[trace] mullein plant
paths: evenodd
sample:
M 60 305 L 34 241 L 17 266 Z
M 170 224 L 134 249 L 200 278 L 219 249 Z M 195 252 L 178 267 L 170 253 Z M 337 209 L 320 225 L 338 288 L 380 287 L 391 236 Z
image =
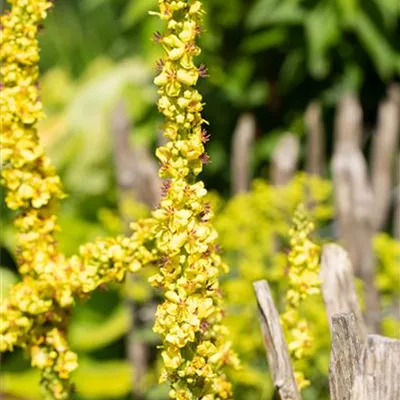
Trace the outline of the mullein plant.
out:
M 16 347 L 24 348 L 32 359 L 32 365 L 40 369 L 42 373 L 42 384 L 45 389 L 45 397 L 51 399 L 68 399 L 71 395 L 72 387 L 69 381 L 70 373 L 77 368 L 77 356 L 69 348 L 66 339 L 67 323 L 75 298 L 85 298 L 98 287 L 112 281 L 121 281 L 128 270 L 136 270 L 139 261 L 146 262 L 154 256 L 144 246 L 149 228 L 146 222 L 139 224 L 132 238 L 104 239 L 81 247 L 79 254 L 68 259 L 58 249 L 55 235 L 59 230 L 56 214 L 58 202 L 64 196 L 59 177 L 40 146 L 36 124 L 43 116 L 38 87 L 38 71 L 39 51 L 37 35 L 52 3 L 45 0 L 10 0 L 11 9 L 1 17 L 2 32 L 0 46 L 1 59 L 0 126 L 2 133 L 1 138 L 2 184 L 7 188 L 6 205 L 16 212 L 17 247 L 16 256 L 22 280 L 10 289 L 8 297 L 0 306 L 0 352 L 11 351 Z
M 200 1 L 159 1 L 158 15 L 167 25 L 165 33 L 156 33 L 154 38 L 164 47 L 165 57 L 157 63 L 159 72 L 154 81 L 159 89 L 158 109 L 165 117 L 164 134 L 170 141 L 155 153 L 161 162 L 160 175 L 164 180 L 164 195 L 159 208 L 152 213 L 156 224 L 154 231 L 160 266 L 159 274 L 151 278 L 151 283 L 165 292 L 165 302 L 158 307 L 154 329 L 162 338 L 162 355 L 164 366 L 161 381 L 168 379 L 171 383 L 170 397 L 182 400 L 197 399 L 227 399 L 232 397 L 232 388 L 223 371 L 225 365 L 238 366 L 238 359 L 231 349 L 231 343 L 226 340 L 227 330 L 222 324 L 221 292 L 218 276 L 228 270 L 218 253 L 217 234 L 211 222 L 212 211 L 205 199 L 207 192 L 202 182 L 196 179 L 209 159 L 204 146 L 210 137 L 203 127 L 206 123 L 201 114 L 203 108 L 202 97 L 194 87 L 200 77 L 207 76 L 204 66 L 196 67 L 193 58 L 201 53 L 196 42 L 201 30 L 203 7 Z
M 288 350 L 296 366 L 300 362 L 309 356 L 313 346 L 314 338 L 308 324 L 306 319 L 302 317 L 301 308 L 302 303 L 309 297 L 320 293 L 320 282 L 319 278 L 320 262 L 320 247 L 311 241 L 310 236 L 314 229 L 314 224 L 310 220 L 307 212 L 301 203 L 295 211 L 293 218 L 293 225 L 289 232 L 291 250 L 288 255 L 288 278 L 289 286 L 286 294 L 284 311 L 281 317 L 282 324 L 288 341 Z M 304 372 L 295 367 L 295 376 L 297 385 L 300 390 L 310 385 L 310 382 L 304 377 Z
M 38 87 L 38 71 L 39 51 L 37 35 L 52 3 L 46 0 L 9 0 L 11 9 L 1 17 L 1 108 L 2 184 L 7 188 L 6 205 L 16 211 L 17 245 L 17 261 L 22 280 L 10 289 L 8 297 L 0 306 L 0 352 L 11 351 L 16 347 L 24 348 L 32 359 L 32 364 L 41 370 L 46 399 L 67 399 L 71 397 L 70 374 L 77 368 L 77 356 L 69 349 L 66 336 L 69 315 L 76 300 L 87 298 L 94 290 L 113 281 L 122 281 L 128 272 L 136 272 L 144 266 L 158 263 L 159 273 L 151 279 L 151 284 L 165 291 L 165 302 L 158 307 L 154 329 L 162 338 L 162 358 L 165 366 L 160 380 L 169 380 L 171 384 L 170 398 L 179 399 L 227 399 L 232 397 L 232 388 L 224 372 L 224 365 L 238 366 L 238 360 L 226 338 L 227 330 L 222 324 L 221 292 L 218 277 L 227 270 L 218 253 L 217 234 L 211 223 L 212 213 L 204 198 L 207 192 L 202 181 L 195 181 L 208 159 L 203 146 L 210 137 L 202 127 L 206 122 L 201 118 L 202 97 L 194 87 L 199 77 L 206 75 L 206 68 L 194 66 L 193 58 L 201 52 L 195 41 L 201 31 L 202 5 L 199 1 L 159 1 L 159 17 L 167 23 L 166 33 L 154 35 L 165 49 L 165 58 L 158 63 L 159 75 L 154 79 L 160 94 L 158 107 L 165 117 L 164 135 L 171 141 L 156 151 L 161 164 L 160 174 L 164 179 L 164 196 L 158 209 L 153 212 L 152 217 L 132 224 L 133 234 L 129 237 L 106 238 L 81 246 L 79 254 L 67 258 L 57 247 L 56 234 L 59 230 L 56 215 L 58 203 L 64 196 L 59 177 L 40 145 L 36 125 L 43 116 Z

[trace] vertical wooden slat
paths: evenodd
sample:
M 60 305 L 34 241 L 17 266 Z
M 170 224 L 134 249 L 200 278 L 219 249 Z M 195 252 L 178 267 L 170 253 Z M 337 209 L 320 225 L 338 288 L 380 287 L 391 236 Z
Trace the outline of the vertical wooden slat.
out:
M 279 186 L 287 184 L 292 178 L 296 171 L 298 164 L 300 149 L 300 142 L 298 137 L 292 133 L 284 133 L 279 140 L 273 153 L 271 171 L 271 180 L 273 184 Z
M 360 361 L 360 368 L 353 385 L 351 400 L 396 400 L 400 399 L 400 341 L 377 335 L 369 335 L 362 353 Z
M 320 103 L 314 100 L 307 108 L 305 115 L 305 122 L 307 129 L 307 139 L 306 162 L 306 171 L 311 174 L 316 175 L 322 175 L 325 161 L 325 135 L 322 114 L 322 108 Z
M 374 234 L 374 197 L 368 174 L 367 163 L 361 150 L 362 114 L 362 109 L 356 97 L 350 94 L 344 97 L 340 103 L 335 124 L 335 149 L 332 161 L 332 167 L 335 195 L 336 211 L 339 229 L 339 235 L 349 253 L 355 273 L 364 281 L 366 309 L 366 321 L 369 331 L 373 333 L 379 332 L 380 326 L 380 308 L 379 295 L 375 283 L 375 259 L 372 246 L 372 238 Z
M 388 97 L 379 105 L 378 123 L 377 130 L 373 137 L 372 145 L 371 164 L 371 180 L 374 193 L 374 213 L 372 214 L 374 221 L 374 227 L 376 231 L 384 229 L 391 203 L 393 181 L 394 181 L 393 171 L 395 156 L 399 149 L 398 145 L 400 132 L 400 85 L 392 84 L 388 90 Z
M 250 156 L 253 143 L 255 139 L 256 129 L 256 122 L 254 116 L 251 114 L 242 114 L 239 118 L 237 125 L 233 134 L 231 165 L 231 182 L 233 195 L 235 194 L 248 191 L 250 186 L 251 177 L 250 164 Z
M 253 284 L 257 299 L 259 311 L 259 318 L 265 346 L 267 358 L 275 386 L 279 393 L 281 400 L 300 400 L 301 397 L 296 385 L 294 374 L 286 344 L 278 313 L 273 301 L 267 281 L 258 281 Z
M 350 313 L 341 313 L 333 316 L 331 321 L 332 329 L 332 343 L 330 364 L 329 371 L 329 383 L 331 398 L 333 400 L 351 400 L 351 390 L 353 386 L 355 378 L 358 368 L 361 349 L 354 316 Z
M 322 282 L 322 292 L 329 321 L 332 333 L 332 319 L 335 314 L 344 313 L 353 313 L 357 329 L 357 333 L 362 342 L 366 339 L 367 332 L 358 301 L 358 299 L 354 284 L 354 279 L 351 262 L 347 253 L 343 248 L 335 244 L 328 244 L 323 246 L 322 252 L 320 277 Z

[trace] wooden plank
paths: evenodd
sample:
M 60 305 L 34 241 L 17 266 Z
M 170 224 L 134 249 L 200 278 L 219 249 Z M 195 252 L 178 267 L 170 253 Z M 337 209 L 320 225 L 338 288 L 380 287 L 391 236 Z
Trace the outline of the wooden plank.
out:
M 396 400 L 400 399 L 400 341 L 377 335 L 369 335 L 361 355 L 359 371 L 355 379 L 353 387 L 351 400 Z
M 361 352 L 361 348 L 357 332 L 356 322 L 353 314 L 349 313 L 336 314 L 332 318 L 332 342 L 330 363 L 329 370 L 329 383 L 331 398 L 333 400 L 351 400 L 351 392 L 358 369 L 360 356 Z
M 364 294 L 366 305 L 366 323 L 370 332 L 375 333 L 379 332 L 380 326 L 380 308 L 379 295 L 375 283 L 375 258 L 372 246 L 372 239 L 375 232 L 374 227 L 374 218 L 375 210 L 374 195 L 369 177 L 368 166 L 361 148 L 361 141 L 363 128 L 362 123 L 362 109 L 359 101 L 352 93 L 344 96 L 339 105 L 335 123 L 335 148 L 331 163 L 335 194 L 336 212 L 340 238 L 349 254 L 355 272 L 364 282 Z
M 329 244 L 323 246 L 322 252 L 320 277 L 322 281 L 322 293 L 324 300 L 330 326 L 332 333 L 332 319 L 334 315 L 342 313 L 353 313 L 357 329 L 357 335 L 363 343 L 367 334 L 367 330 L 363 319 L 359 304 L 357 295 L 354 284 L 354 279 L 351 262 L 347 253 L 343 248 L 335 244 Z
M 259 311 L 259 316 L 261 328 L 263 335 L 267 358 L 275 386 L 279 393 L 281 400 L 300 400 L 301 397 L 296 385 L 294 374 L 283 332 L 280 322 L 278 313 L 273 301 L 268 283 L 264 281 L 258 281 L 253 284 L 257 299 Z

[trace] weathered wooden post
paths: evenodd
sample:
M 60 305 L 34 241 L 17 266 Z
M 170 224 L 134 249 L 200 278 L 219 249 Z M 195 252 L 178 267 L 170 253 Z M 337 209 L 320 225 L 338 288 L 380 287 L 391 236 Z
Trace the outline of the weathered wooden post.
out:
M 351 400 L 396 400 L 400 399 L 400 340 L 392 339 L 378 335 L 369 335 L 362 351 L 357 375 L 352 389 Z
M 372 247 L 372 239 L 374 232 L 374 195 L 368 175 L 368 166 L 361 149 L 362 129 L 362 110 L 359 102 L 355 95 L 347 94 L 340 102 L 335 124 L 335 149 L 331 164 L 335 191 L 336 211 L 339 229 L 339 235 L 348 251 L 356 275 L 364 281 L 365 291 L 365 299 L 367 307 L 366 316 L 366 323 L 369 331 L 375 333 L 380 331 L 380 313 L 379 296 L 374 282 L 375 276 L 375 259 Z
M 367 336 L 367 331 L 359 304 L 357 295 L 354 284 L 354 277 L 350 259 L 346 251 L 341 247 L 335 244 L 326 244 L 322 249 L 320 278 L 322 282 L 321 287 L 322 293 L 330 326 L 332 333 L 332 327 L 333 315 L 341 313 L 352 313 L 355 318 L 355 324 L 359 338 L 363 342 Z
M 311 174 L 316 175 L 321 175 L 322 177 L 325 161 L 325 135 L 322 112 L 322 105 L 317 101 L 313 101 L 308 106 L 305 115 L 305 122 L 307 130 L 306 164 L 306 171 Z
M 254 116 L 251 114 L 242 114 L 239 118 L 237 125 L 233 134 L 231 168 L 231 182 L 233 195 L 234 194 L 248 191 L 250 186 L 251 177 L 250 166 L 250 159 L 251 149 L 255 139 L 256 129 L 256 122 Z
M 272 156 L 271 175 L 271 180 L 274 185 L 281 186 L 287 184 L 293 177 L 296 172 L 298 165 L 300 150 L 300 142 L 298 136 L 292 133 L 285 133 L 279 140 Z
M 259 318 L 268 362 L 276 389 L 278 390 L 281 400 L 301 400 L 300 394 L 297 388 L 293 370 L 283 332 L 280 322 L 278 312 L 273 301 L 268 283 L 264 281 L 258 281 L 253 284 L 257 299 L 259 314 Z
M 360 342 L 357 333 L 356 321 L 353 314 L 349 313 L 341 313 L 333 316 L 331 320 L 331 334 L 332 338 L 331 351 L 331 356 L 329 370 L 329 387 L 332 400 L 351 400 L 351 392 L 358 368 L 361 350 Z

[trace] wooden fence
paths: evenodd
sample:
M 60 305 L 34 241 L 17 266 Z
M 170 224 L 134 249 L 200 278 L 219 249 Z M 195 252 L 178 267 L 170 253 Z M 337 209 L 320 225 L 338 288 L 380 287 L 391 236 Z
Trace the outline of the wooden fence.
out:
M 352 267 L 347 253 L 338 245 L 330 244 L 323 247 L 321 266 L 322 292 L 330 324 L 331 340 L 331 353 L 329 371 L 329 387 L 332 400 L 400 400 L 400 340 L 391 339 L 383 336 L 373 334 L 367 335 L 367 331 L 355 291 Z M 301 396 L 297 388 L 293 370 L 278 313 L 272 298 L 268 283 L 264 280 L 253 283 L 258 303 L 260 324 L 263 336 L 269 366 L 273 379 L 274 384 L 282 400 L 300 400 Z

